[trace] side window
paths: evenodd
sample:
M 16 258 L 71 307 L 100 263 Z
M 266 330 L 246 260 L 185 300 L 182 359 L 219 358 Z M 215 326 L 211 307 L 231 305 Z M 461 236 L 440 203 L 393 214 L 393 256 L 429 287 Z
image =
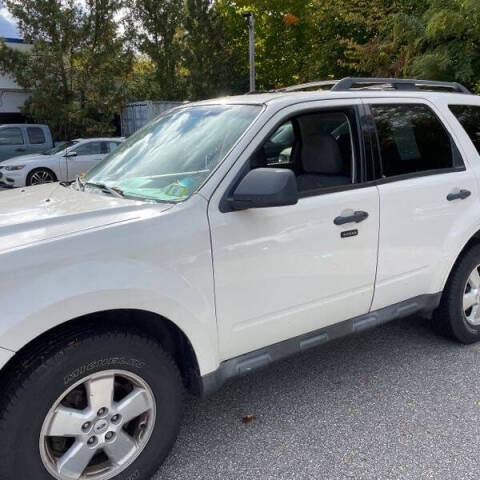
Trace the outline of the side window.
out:
M 264 143 L 252 158 L 251 163 L 252 168 L 264 167 L 279 168 L 289 168 L 295 172 L 299 192 L 315 192 L 323 189 L 348 185 L 354 183 L 355 173 L 354 135 L 349 112 L 328 111 L 301 115 L 293 118 L 280 125 L 277 129 Z
M 121 143 L 113 141 L 109 141 L 107 142 L 103 142 L 102 149 L 102 153 L 109 153 L 116 149 L 120 144 Z
M 263 146 L 267 165 L 270 166 L 286 165 L 291 163 L 291 155 L 295 140 L 295 135 L 293 125 L 290 120 L 279 127 Z
M 95 155 L 100 154 L 102 153 L 101 144 L 103 142 L 87 142 L 89 143 L 84 143 L 73 149 L 79 156 L 84 155 Z
M 446 169 L 454 167 L 457 163 L 461 163 L 458 152 L 444 126 L 432 110 L 425 105 L 399 104 L 370 105 L 376 125 L 381 157 L 381 171 L 384 178 L 426 171 Z
M 480 106 L 466 105 L 450 105 L 449 108 L 459 121 L 467 133 L 474 144 L 479 154 L 480 154 Z
M 0 129 L 0 145 L 20 145 L 24 144 L 22 133 L 20 128 L 14 127 L 4 128 Z
M 43 130 L 41 128 L 37 127 L 27 127 L 27 132 L 30 144 L 43 144 L 46 142 Z

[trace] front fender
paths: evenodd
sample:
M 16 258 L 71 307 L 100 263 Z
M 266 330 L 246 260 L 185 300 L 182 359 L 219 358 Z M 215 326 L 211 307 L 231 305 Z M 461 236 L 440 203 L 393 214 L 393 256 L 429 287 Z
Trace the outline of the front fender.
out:
M 206 216 L 206 202 L 201 199 L 192 200 L 157 216 L 109 226 L 14 250 L 0 256 L 0 303 L 2 310 L 0 316 L 0 347 L 17 351 L 39 335 L 70 320 L 86 315 L 107 310 L 124 309 L 142 310 L 166 317 L 183 331 L 193 346 L 202 376 L 214 370 L 218 367 L 217 329 L 214 305 L 213 276 L 209 232 Z

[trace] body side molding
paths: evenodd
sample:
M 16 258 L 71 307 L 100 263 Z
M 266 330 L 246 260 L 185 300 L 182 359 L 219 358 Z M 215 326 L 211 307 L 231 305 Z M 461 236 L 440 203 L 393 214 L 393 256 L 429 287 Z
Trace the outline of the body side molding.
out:
M 421 295 L 375 311 L 296 337 L 292 338 L 222 362 L 217 370 L 201 377 L 201 395 L 206 396 L 218 390 L 229 380 L 237 377 L 242 376 L 300 352 L 353 333 L 359 333 L 392 320 L 408 316 L 418 312 L 427 313 L 436 309 L 440 303 L 441 293 Z

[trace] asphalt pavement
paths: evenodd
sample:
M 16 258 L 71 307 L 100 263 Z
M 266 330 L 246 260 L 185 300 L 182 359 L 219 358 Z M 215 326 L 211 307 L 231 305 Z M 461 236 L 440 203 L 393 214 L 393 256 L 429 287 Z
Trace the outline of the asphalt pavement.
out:
M 236 381 L 208 399 L 187 398 L 183 424 L 177 444 L 154 480 L 222 480 L 317 479 L 321 480 L 362 479 L 453 479 L 480 479 L 480 345 L 462 346 L 437 336 L 433 333 L 427 320 L 412 316 L 372 330 L 336 341 Z M 256 416 L 251 422 L 244 423 L 242 418 Z

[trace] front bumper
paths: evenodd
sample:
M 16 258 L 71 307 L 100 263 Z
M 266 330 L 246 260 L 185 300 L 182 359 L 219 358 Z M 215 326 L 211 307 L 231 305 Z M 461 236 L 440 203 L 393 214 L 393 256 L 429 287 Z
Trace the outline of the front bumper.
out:
M 14 171 L 13 172 L 7 171 L 3 169 L 0 169 L 0 187 L 6 188 L 10 188 L 21 187 L 25 186 L 25 176 L 22 172 L 18 172 Z

